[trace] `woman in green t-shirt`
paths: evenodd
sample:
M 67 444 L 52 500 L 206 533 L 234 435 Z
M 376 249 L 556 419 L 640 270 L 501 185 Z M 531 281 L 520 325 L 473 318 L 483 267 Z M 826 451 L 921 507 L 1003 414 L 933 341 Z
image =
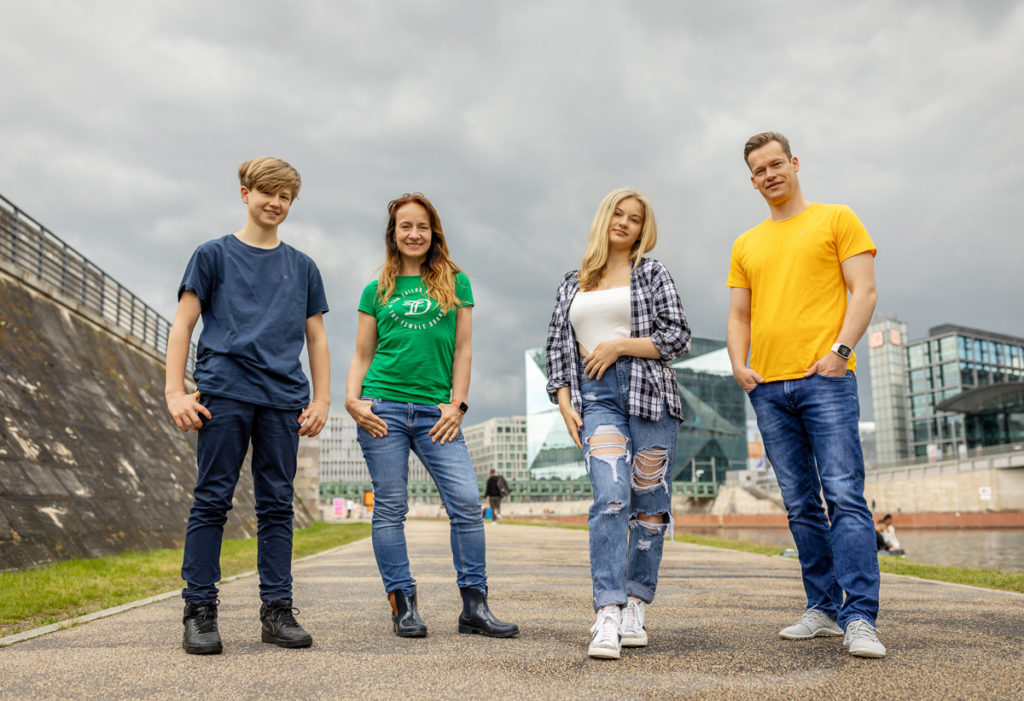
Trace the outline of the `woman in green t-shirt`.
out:
M 497 620 L 488 608 L 484 532 L 477 481 L 460 428 L 466 410 L 470 378 L 472 289 L 468 278 L 451 260 L 438 214 L 426 196 L 418 193 L 404 195 L 389 203 L 385 237 L 386 257 L 381 276 L 365 287 L 359 304 L 356 348 L 347 378 L 345 407 L 358 425 L 358 439 L 374 485 L 372 545 L 392 610 L 394 630 L 400 637 L 425 637 L 428 629 L 417 611 L 415 580 L 411 577 L 404 527 L 408 506 L 408 461 L 412 449 L 434 480 L 451 522 L 451 547 L 464 607 L 459 619 L 459 632 L 507 638 L 519 634 L 518 626 Z

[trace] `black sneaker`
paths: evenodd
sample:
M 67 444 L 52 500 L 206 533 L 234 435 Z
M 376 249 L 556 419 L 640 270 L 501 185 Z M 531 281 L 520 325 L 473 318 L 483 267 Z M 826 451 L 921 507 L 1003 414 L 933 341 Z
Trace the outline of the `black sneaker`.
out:
M 217 601 L 194 604 L 186 602 L 183 615 L 184 633 L 182 647 L 188 654 L 220 654 L 222 650 L 222 643 L 217 624 Z
M 299 648 L 312 646 L 312 637 L 299 625 L 294 616 L 300 610 L 292 608 L 292 599 L 280 599 L 261 606 L 260 617 L 262 624 L 261 638 L 263 642 L 272 643 L 284 648 Z

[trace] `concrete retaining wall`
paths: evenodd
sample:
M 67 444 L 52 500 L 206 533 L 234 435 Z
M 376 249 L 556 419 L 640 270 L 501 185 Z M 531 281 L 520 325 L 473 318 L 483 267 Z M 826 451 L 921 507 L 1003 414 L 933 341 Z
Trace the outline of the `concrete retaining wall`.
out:
M 19 569 L 63 559 L 182 545 L 195 475 L 195 433 L 179 433 L 167 414 L 163 398 L 164 360 L 131 336 L 0 261 L 0 540 L 0 570 Z M 256 535 L 251 476 L 246 461 L 226 528 L 226 538 Z M 297 503 L 296 527 L 310 524 L 309 514 Z

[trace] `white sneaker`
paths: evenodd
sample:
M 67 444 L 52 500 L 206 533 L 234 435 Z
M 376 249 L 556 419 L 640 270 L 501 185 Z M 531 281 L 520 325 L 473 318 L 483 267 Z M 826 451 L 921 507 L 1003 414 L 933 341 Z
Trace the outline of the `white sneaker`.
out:
M 648 645 L 648 635 L 644 625 L 645 607 L 645 602 L 635 597 L 629 597 L 626 605 L 622 610 L 620 626 L 621 647 L 642 647 Z
M 588 656 L 597 658 L 619 659 L 621 655 L 620 628 L 621 611 L 618 605 L 609 605 L 601 608 L 597 613 L 596 621 L 590 629 L 592 639 L 588 651 Z
M 886 647 L 877 639 L 877 630 L 864 619 L 854 619 L 847 626 L 844 638 L 843 645 L 848 648 L 851 655 L 870 658 L 883 658 L 886 654 Z
M 798 622 L 778 632 L 779 637 L 786 639 L 807 639 L 819 636 L 838 636 L 843 635 L 843 631 L 832 618 L 812 607 L 806 610 Z

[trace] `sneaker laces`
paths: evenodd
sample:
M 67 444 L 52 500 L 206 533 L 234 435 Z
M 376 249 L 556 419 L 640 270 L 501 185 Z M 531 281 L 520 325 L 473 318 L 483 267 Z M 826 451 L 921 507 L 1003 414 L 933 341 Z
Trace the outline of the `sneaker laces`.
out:
M 804 623 L 810 623 L 823 616 L 832 620 L 824 613 L 813 606 L 810 608 L 806 609 L 797 624 Z
M 609 607 L 604 607 L 597 613 L 597 619 L 589 631 L 593 634 L 593 642 L 603 645 L 608 645 L 612 646 L 616 645 L 619 639 L 619 624 L 614 610 L 605 610 Z
M 622 631 L 628 631 L 632 632 L 642 630 L 644 625 L 644 610 L 640 601 L 629 600 L 626 605 L 622 610 L 622 615 L 620 627 Z
M 855 639 L 865 639 L 873 641 L 877 641 L 877 629 L 865 620 L 857 618 L 850 622 L 847 627 L 848 642 L 852 643 Z

